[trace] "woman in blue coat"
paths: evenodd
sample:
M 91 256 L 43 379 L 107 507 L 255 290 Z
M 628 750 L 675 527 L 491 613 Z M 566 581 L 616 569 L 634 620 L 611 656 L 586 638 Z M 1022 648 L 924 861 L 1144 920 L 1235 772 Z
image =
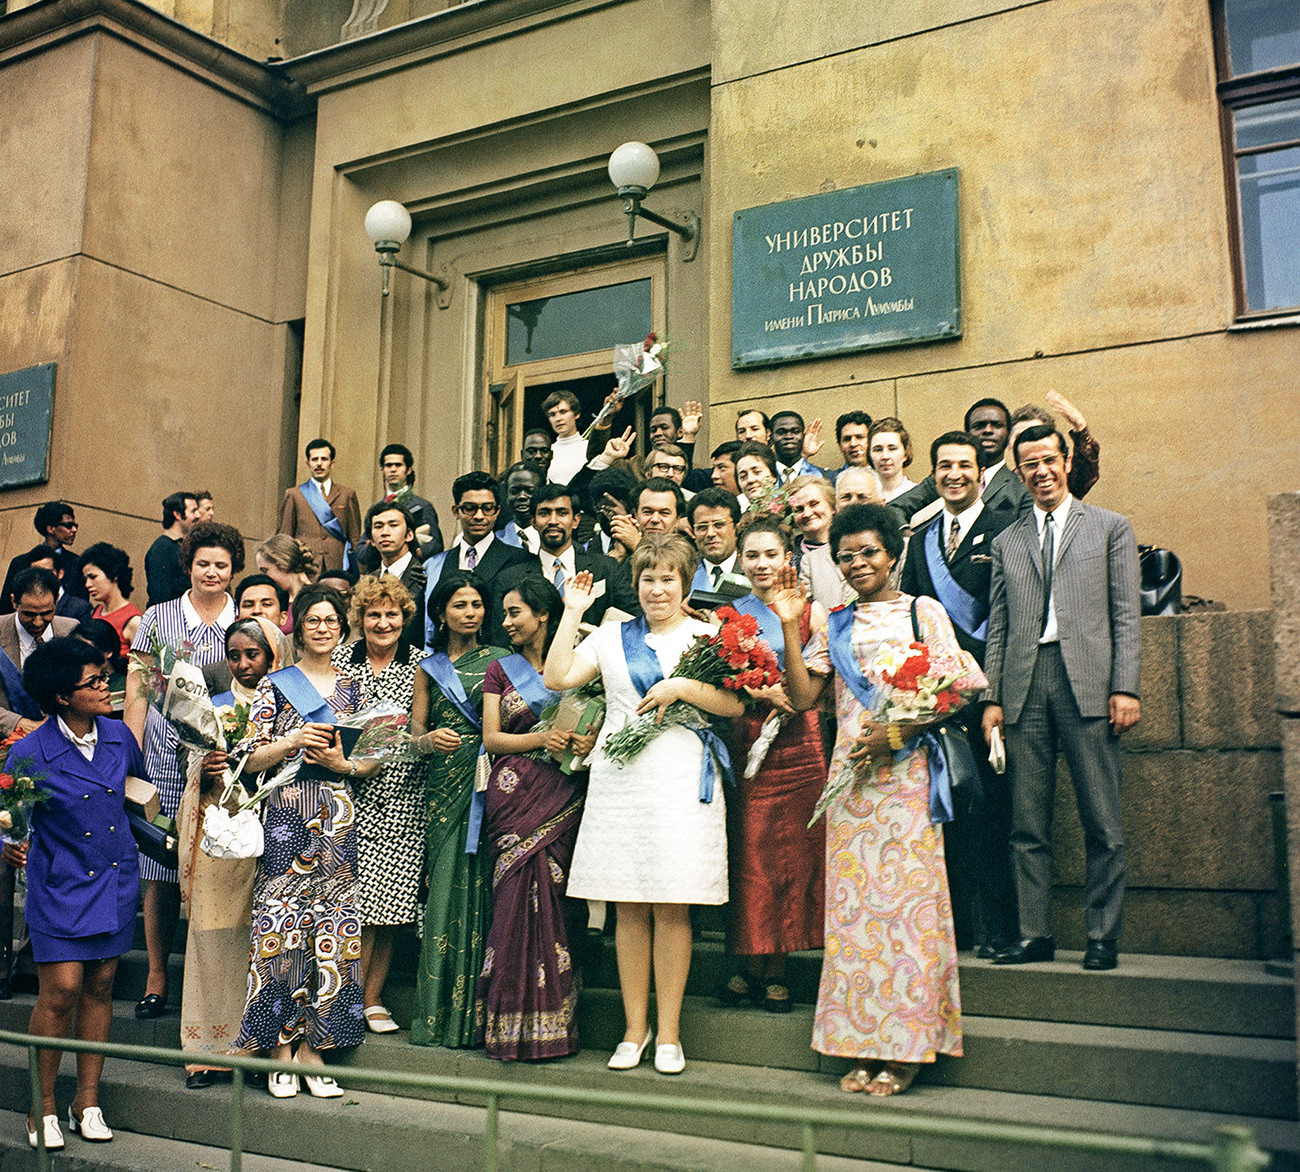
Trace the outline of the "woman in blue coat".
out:
M 144 764 L 138 745 L 125 725 L 112 719 L 106 665 L 97 649 L 78 639 L 66 637 L 39 644 L 24 666 L 24 687 L 49 718 L 9 750 L 8 772 L 32 775 L 48 797 L 33 808 L 29 842 L 4 847 L 5 862 L 27 866 L 26 918 L 38 971 L 39 989 L 29 1028 L 30 1034 L 63 1039 L 75 1011 L 77 1038 L 107 1042 L 112 1016 L 112 985 L 119 957 L 132 946 L 139 893 L 137 852 L 124 807 L 126 776 L 144 776 Z M 77 1091 L 69 1109 L 68 1128 L 93 1142 L 113 1139 L 98 1105 L 98 1085 L 104 1062 L 102 1055 L 82 1053 L 77 1056 Z M 45 1144 L 51 1150 L 64 1147 L 54 1096 L 61 1051 L 42 1050 L 39 1059 Z M 28 1115 L 28 1141 L 36 1147 L 33 1116 Z

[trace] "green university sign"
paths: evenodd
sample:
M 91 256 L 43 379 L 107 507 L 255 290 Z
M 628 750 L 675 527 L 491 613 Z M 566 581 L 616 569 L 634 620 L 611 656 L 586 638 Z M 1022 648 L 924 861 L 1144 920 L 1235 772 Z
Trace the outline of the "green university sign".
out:
M 0 490 L 47 482 L 56 366 L 50 363 L 0 375 Z
M 767 365 L 850 352 L 959 337 L 962 333 L 958 228 L 958 171 L 951 169 L 737 211 L 733 219 L 732 365 L 736 368 Z

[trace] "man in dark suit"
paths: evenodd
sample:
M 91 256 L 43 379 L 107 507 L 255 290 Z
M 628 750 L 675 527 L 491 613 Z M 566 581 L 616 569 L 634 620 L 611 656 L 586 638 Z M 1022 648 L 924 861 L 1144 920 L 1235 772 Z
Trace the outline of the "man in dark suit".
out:
M 619 563 L 596 552 L 584 552 L 574 544 L 573 537 L 579 522 L 579 512 L 569 487 L 547 483 L 534 494 L 532 524 L 539 536 L 541 547 L 537 572 L 551 581 L 564 593 L 566 584 L 576 573 L 584 571 L 591 573 L 595 584 L 604 583 L 604 592 L 594 599 L 581 618 L 584 623 L 599 624 L 611 605 L 630 614 L 637 614 L 637 599 L 619 573 Z
M 33 731 L 44 718 L 44 714 L 26 692 L 21 683 L 21 671 L 31 653 L 39 643 L 70 634 L 79 625 L 75 619 L 60 617 L 55 614 L 58 580 L 51 571 L 38 567 L 25 569 L 16 574 L 13 581 L 14 591 L 10 601 L 15 613 L 0 618 L 0 653 L 5 659 L 0 665 L 0 737 L 7 737 L 16 731 L 27 733 Z
M 287 490 L 283 501 L 279 531 L 300 541 L 311 550 L 320 570 L 343 568 L 349 547 L 355 560 L 356 547 L 362 535 L 361 516 L 355 490 L 332 481 L 332 469 L 336 453 L 334 444 L 319 437 L 306 444 L 305 454 L 310 473 L 308 480 Z
M 932 475 L 943 503 L 942 511 L 911 538 L 899 584 L 904 593 L 936 598 L 950 615 L 958 643 L 983 665 L 992 568 L 992 541 L 1014 519 L 1008 510 L 989 509 L 980 496 L 979 440 L 967 433 L 956 431 L 943 434 L 931 444 Z M 982 741 L 979 703 L 963 713 L 976 758 L 981 764 L 982 799 L 974 808 L 957 810 L 955 820 L 944 828 L 945 857 L 952 891 L 954 921 L 961 948 L 973 943 L 978 955 L 989 960 L 1019 937 L 1010 842 L 1010 800 L 1005 775 L 997 775 L 987 763 L 988 747 Z
M 63 567 L 54 550 L 47 545 L 42 544 L 29 551 L 26 557 L 28 567 L 38 567 L 50 570 L 59 582 L 59 591 L 56 604 L 56 616 L 74 619 L 78 624 L 92 618 L 93 609 L 89 601 L 68 592 L 64 585 L 66 579 Z
M 1069 459 L 1065 437 L 1053 428 L 1039 425 L 1018 436 L 1014 448 L 1017 470 L 1033 497 L 1033 509 L 994 540 L 986 671 L 990 681 L 983 721 L 986 736 L 1005 727 L 1013 806 L 1013 835 L 1021 940 L 997 956 L 994 963 L 1013 964 L 1052 959 L 1055 949 L 1050 930 L 1052 875 L 1051 826 L 1058 740 L 1068 763 L 1086 840 L 1086 970 L 1115 968 L 1125 880 L 1125 856 L 1120 804 L 1121 761 L 1118 737 L 1139 720 L 1140 611 L 1138 554 L 1132 528 L 1125 517 L 1078 502 L 1068 491 Z
M 501 505 L 501 489 L 497 480 L 486 472 L 475 470 L 457 477 L 452 486 L 454 504 L 461 531 L 449 549 L 427 560 L 424 565 L 427 582 L 423 609 L 425 620 L 425 646 L 432 644 L 433 624 L 427 615 L 427 604 L 439 582 L 458 570 L 471 570 L 483 578 L 489 597 L 485 601 L 490 610 L 483 629 L 483 641 L 506 647 L 510 645 L 501 626 L 501 600 L 505 591 L 501 585 L 511 580 L 510 571 L 525 572 L 540 565 L 535 557 L 500 540 L 493 531 Z
M 382 501 L 399 503 L 412 518 L 416 540 L 416 557 L 421 562 L 443 550 L 444 542 L 436 510 L 432 503 L 414 492 L 414 457 L 409 448 L 399 443 L 385 445 L 380 454 L 380 468 L 385 490 Z M 356 549 L 357 568 L 366 573 L 373 573 L 379 564 L 379 558 L 368 538 L 368 525 L 362 524 L 362 537 Z
M 981 497 L 986 508 L 1008 512 L 1011 517 L 1023 516 L 1032 506 L 1032 500 L 1024 485 L 1003 462 L 1010 432 L 1010 411 L 998 399 L 984 398 L 971 405 L 964 418 L 964 430 L 975 436 L 980 443 Z M 940 499 L 933 476 L 929 476 L 914 488 L 890 502 L 904 524 L 912 523 L 918 512 L 925 521 L 933 514 L 927 509 Z
M 396 577 L 416 601 L 417 611 L 403 631 L 405 639 L 416 646 L 423 646 L 425 621 L 420 611 L 427 583 L 424 565 L 416 555 L 417 536 L 414 518 L 403 506 L 395 502 L 380 501 L 369 509 L 365 519 L 365 530 L 373 547 L 381 557 L 377 577 Z

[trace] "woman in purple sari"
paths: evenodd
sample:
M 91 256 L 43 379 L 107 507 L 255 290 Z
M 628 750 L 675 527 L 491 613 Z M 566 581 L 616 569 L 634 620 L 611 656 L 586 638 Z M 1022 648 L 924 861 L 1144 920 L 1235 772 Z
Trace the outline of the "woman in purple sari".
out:
M 581 756 L 591 751 L 596 739 L 559 731 L 533 731 L 543 710 L 559 698 L 542 685 L 541 669 L 564 607 L 558 590 L 543 577 L 525 577 L 503 597 L 504 625 L 515 653 L 489 664 L 483 687 L 483 744 L 495 760 L 488 783 L 484 835 L 492 856 L 492 918 L 477 995 L 477 1021 L 488 1055 L 503 1060 L 555 1058 L 578 1051 L 576 1018 L 577 986 L 569 942 L 571 913 L 565 891 L 583 801 L 578 776 L 564 774 L 551 755 L 571 748 Z

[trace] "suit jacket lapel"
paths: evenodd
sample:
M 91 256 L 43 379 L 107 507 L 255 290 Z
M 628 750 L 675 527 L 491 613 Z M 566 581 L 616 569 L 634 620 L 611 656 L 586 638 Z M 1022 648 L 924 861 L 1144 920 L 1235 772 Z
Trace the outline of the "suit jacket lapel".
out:
M 1017 523 L 1022 529 L 1023 538 L 1028 546 L 1030 559 L 1041 580 L 1043 572 L 1042 552 L 1037 527 L 1035 514 L 1031 511 Z
M 1083 520 L 1084 508 L 1080 501 L 1073 499 L 1068 513 L 1059 544 L 1057 556 L 1057 562 L 1063 556 L 1078 530 Z
M 6 653 L 16 666 L 20 666 L 20 649 L 17 631 L 17 614 L 6 616 L 3 622 L 0 622 L 0 649 Z

